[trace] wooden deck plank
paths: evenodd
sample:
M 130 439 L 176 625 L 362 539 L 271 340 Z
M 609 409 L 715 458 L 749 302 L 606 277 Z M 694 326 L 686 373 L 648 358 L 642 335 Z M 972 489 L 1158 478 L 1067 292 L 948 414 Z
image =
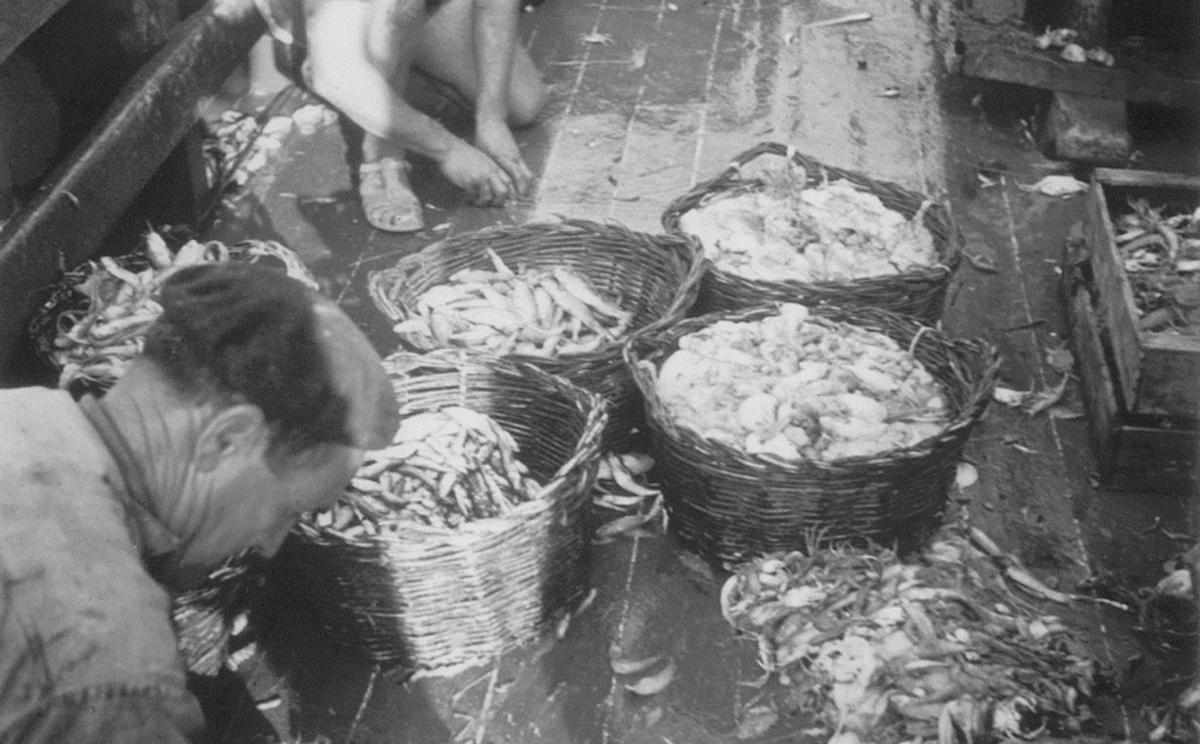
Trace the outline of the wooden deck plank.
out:
M 1042 389 L 1058 380 L 1044 366 L 1045 349 L 1054 343 L 1062 323 L 1057 317 L 1056 304 L 1042 287 L 1045 275 L 1055 276 L 1045 261 L 1047 245 L 1061 242 L 1070 223 L 1059 225 L 1057 235 L 1050 224 L 1038 223 L 1044 233 L 1030 232 L 1017 216 L 1026 214 L 1012 202 L 1023 194 L 1011 184 L 955 209 L 971 251 L 990 245 L 998 273 L 986 275 L 964 266 L 964 285 L 947 317 L 947 327 L 956 333 L 987 338 L 998 345 L 1005 363 L 1001 371 L 1001 385 L 1019 390 Z M 1071 583 L 1087 576 L 1088 567 L 1069 499 L 1046 499 L 1046 493 L 1070 494 L 1072 485 L 1052 423 L 1046 416 L 1032 417 L 994 402 L 968 447 L 969 455 L 980 471 L 980 484 L 969 507 L 972 518 L 1002 546 L 1021 557 L 1028 567 L 1047 576 L 1047 580 Z M 1022 236 L 1038 236 L 1035 244 L 1017 238 L 1018 230 Z M 1034 324 L 1029 330 L 1013 330 Z
M 778 6 L 751 0 L 738 0 L 724 7 L 712 41 L 713 59 L 703 95 L 704 105 L 697 123 L 697 132 L 688 187 L 714 176 L 725 168 L 742 151 L 773 134 L 774 111 L 778 104 L 776 93 L 778 54 L 784 36 L 791 32 L 787 20 L 790 6 Z
M 731 4 L 731 0 L 720 2 L 706 2 L 702 0 L 675 0 L 676 10 L 667 11 L 648 51 L 646 66 L 646 89 L 643 100 L 650 105 L 683 104 L 689 102 L 703 101 L 708 72 L 714 63 L 714 54 L 711 42 L 719 18 Z
M 1081 64 L 1064 61 L 1053 53 L 1034 49 L 1030 32 L 1009 24 L 988 24 L 964 17 L 958 24 L 958 41 L 965 47 L 961 60 L 961 73 L 967 76 L 1089 96 L 1145 103 L 1153 103 L 1175 108 L 1200 109 L 1200 78 L 1195 63 L 1178 56 L 1119 51 L 1118 64 L 1111 68 L 1092 63 Z
M 719 610 L 719 582 L 695 572 L 680 560 L 680 548 L 673 538 L 640 539 L 630 581 L 622 601 L 620 621 L 613 627 L 612 641 L 626 660 L 661 655 L 670 657 L 676 665 L 676 678 L 662 693 L 645 699 L 623 689 L 627 679 L 615 678 L 610 719 L 607 728 L 612 740 L 634 742 L 661 741 L 660 736 L 675 740 L 675 733 L 689 732 L 682 740 L 705 744 L 724 741 L 735 717 L 738 700 L 730 691 L 736 689 L 745 662 L 753 663 L 755 648 L 735 641 Z M 727 662 L 713 664 L 717 658 Z
M 616 181 L 613 198 L 607 216 L 634 229 L 655 233 L 661 231 L 660 217 L 667 204 L 688 188 L 697 132 L 700 125 L 701 104 L 651 105 L 640 108 L 631 120 L 621 161 L 613 174 Z

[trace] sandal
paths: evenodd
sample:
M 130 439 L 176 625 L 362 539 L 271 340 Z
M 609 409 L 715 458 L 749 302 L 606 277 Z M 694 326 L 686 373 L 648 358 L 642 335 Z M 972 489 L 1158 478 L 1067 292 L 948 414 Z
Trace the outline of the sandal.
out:
M 364 213 L 368 223 L 377 229 L 390 232 L 416 232 L 424 227 L 422 204 L 413 192 L 407 176 L 410 166 L 405 161 L 390 157 L 386 157 L 374 163 L 364 163 L 359 168 L 359 193 Z

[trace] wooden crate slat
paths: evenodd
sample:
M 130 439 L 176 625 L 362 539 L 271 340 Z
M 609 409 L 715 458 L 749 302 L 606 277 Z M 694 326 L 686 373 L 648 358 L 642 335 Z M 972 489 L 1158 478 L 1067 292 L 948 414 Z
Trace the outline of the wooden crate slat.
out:
M 1095 454 L 1100 478 L 1104 483 L 1111 480 L 1115 459 L 1105 454 L 1116 452 L 1116 431 L 1119 425 L 1120 413 L 1116 405 L 1115 392 L 1103 349 L 1099 326 L 1093 311 L 1091 300 L 1086 289 L 1080 287 L 1070 299 L 1070 312 L 1071 330 L 1089 426 L 1089 436 Z
M 1114 181 L 1108 177 L 1121 172 L 1105 169 L 1094 174 L 1089 200 L 1086 236 L 1089 244 L 1091 265 L 1098 295 L 1097 303 L 1104 327 L 1110 335 L 1115 366 L 1115 384 L 1121 397 L 1121 403 L 1130 413 L 1138 415 L 1200 418 L 1200 338 L 1191 335 L 1147 332 L 1142 329 L 1132 287 L 1117 246 L 1112 213 L 1109 202 L 1115 188 L 1181 188 L 1200 192 L 1200 179 L 1139 171 L 1122 174 Z
M 1180 173 L 1134 169 L 1104 168 L 1095 168 L 1092 173 L 1095 179 L 1111 186 L 1120 186 L 1163 187 L 1200 190 L 1200 176 L 1196 176 Z
M 1200 434 L 1194 429 L 1157 427 L 1142 423 L 1121 406 L 1116 394 L 1111 366 L 1107 357 L 1104 331 L 1087 287 L 1079 286 L 1068 300 L 1068 313 L 1072 340 L 1088 423 L 1088 431 L 1100 484 L 1108 488 L 1134 490 L 1178 490 L 1190 493 L 1196 484 Z
M 1094 278 L 1100 298 L 1101 319 L 1111 336 L 1117 370 L 1115 384 L 1124 402 L 1131 407 L 1137 395 L 1136 384 L 1141 361 L 1141 354 L 1137 331 L 1132 322 L 1137 314 L 1131 287 L 1127 279 L 1118 253 L 1103 185 L 1098 180 L 1093 179 L 1088 206 L 1088 225 L 1086 233 Z

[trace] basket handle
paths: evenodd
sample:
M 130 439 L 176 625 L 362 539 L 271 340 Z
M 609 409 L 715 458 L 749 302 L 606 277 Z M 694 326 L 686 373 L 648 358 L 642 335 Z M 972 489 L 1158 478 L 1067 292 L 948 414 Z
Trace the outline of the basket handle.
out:
M 708 194 L 727 190 L 744 181 L 743 169 L 753 161 L 765 155 L 774 155 L 786 158 L 803 169 L 809 178 L 824 171 L 825 167 L 818 162 L 799 152 L 792 146 L 768 141 L 759 143 L 736 156 L 723 171 L 708 179 L 697 183 L 684 194 L 671 202 L 663 213 L 661 222 L 668 232 L 674 233 L 678 232 L 678 219 L 684 213 L 697 207 Z

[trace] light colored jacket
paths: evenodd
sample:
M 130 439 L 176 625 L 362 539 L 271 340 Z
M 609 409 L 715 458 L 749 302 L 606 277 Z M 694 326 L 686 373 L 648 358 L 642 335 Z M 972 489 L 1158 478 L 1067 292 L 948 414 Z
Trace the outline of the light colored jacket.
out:
M 186 679 L 170 617 L 170 601 L 166 591 L 147 574 L 142 561 L 167 532 L 132 500 L 116 461 L 84 411 L 65 392 L 40 388 L 0 390 L 0 742 L 30 744 L 49 742 L 181 742 L 200 733 L 204 721 L 197 701 L 186 691 Z

